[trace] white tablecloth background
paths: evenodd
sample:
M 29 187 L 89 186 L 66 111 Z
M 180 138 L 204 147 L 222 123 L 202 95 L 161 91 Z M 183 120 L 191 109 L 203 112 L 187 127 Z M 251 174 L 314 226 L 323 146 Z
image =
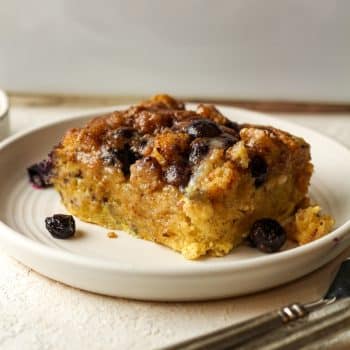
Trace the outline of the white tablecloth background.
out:
M 48 279 L 38 274 L 9 257 L 0 246 L 0 348 L 4 350 L 21 349 L 53 349 L 57 350 L 76 349 L 149 349 L 165 345 L 237 322 L 276 308 L 294 301 L 305 302 L 319 298 L 325 292 L 342 258 L 340 258 L 308 276 L 287 285 L 254 295 L 211 302 L 183 303 L 163 303 L 134 301 L 97 295 L 77 290 Z M 11 129 L 14 133 L 47 121 L 67 117 L 84 112 L 83 108 L 61 107 L 32 107 L 14 106 L 11 111 Z M 350 115 L 286 115 L 276 115 L 315 129 L 336 139 L 350 147 Z M 350 347 L 350 332 L 342 335 L 337 334 L 325 345 L 329 349 L 343 349 Z M 342 256 L 350 255 L 350 250 Z

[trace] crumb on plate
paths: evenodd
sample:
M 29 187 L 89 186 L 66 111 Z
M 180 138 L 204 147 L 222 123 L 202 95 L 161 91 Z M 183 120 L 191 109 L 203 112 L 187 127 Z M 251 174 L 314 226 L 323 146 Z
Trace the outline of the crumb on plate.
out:
M 118 238 L 118 236 L 115 232 L 111 231 L 107 233 L 108 238 L 115 239 L 113 238 Z

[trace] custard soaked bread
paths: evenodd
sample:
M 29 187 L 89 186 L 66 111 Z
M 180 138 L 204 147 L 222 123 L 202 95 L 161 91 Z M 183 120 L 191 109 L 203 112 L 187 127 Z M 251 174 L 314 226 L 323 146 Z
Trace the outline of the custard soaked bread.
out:
M 195 259 L 204 255 L 222 256 L 241 243 L 254 223 L 260 218 L 271 218 L 281 223 L 289 222 L 289 227 L 294 227 L 290 235 L 297 240 L 302 237 L 302 243 L 307 242 L 307 226 L 302 236 L 297 234 L 294 215 L 305 201 L 313 168 L 310 162 L 310 147 L 304 140 L 272 127 L 249 125 L 239 125 L 227 119 L 212 105 L 199 105 L 196 111 L 186 110 L 183 104 L 166 95 L 159 95 L 147 101 L 123 111 L 118 111 L 94 119 L 82 128 L 69 130 L 52 154 L 54 169 L 52 181 L 67 209 L 82 220 L 98 224 L 108 228 L 125 230 L 139 237 L 162 244 L 182 253 L 187 259 Z M 330 222 L 331 218 L 319 216 L 320 220 Z

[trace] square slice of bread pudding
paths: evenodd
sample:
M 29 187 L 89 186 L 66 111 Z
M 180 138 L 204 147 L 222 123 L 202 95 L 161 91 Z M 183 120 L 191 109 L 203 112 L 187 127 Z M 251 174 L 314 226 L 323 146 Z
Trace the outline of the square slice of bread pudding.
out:
M 122 229 L 138 237 L 164 245 L 179 252 L 188 259 L 196 259 L 205 255 L 224 256 L 250 235 L 253 225 L 257 238 L 262 231 L 271 230 L 264 237 L 271 240 L 283 230 L 292 239 L 301 244 L 307 243 L 329 232 L 333 223 L 332 217 L 320 214 L 318 206 L 310 206 L 307 199 L 308 186 L 313 169 L 310 159 L 310 146 L 303 139 L 269 126 L 240 125 L 227 119 L 213 105 L 199 105 L 195 111 L 185 109 L 184 104 L 166 95 L 157 95 L 151 99 L 122 111 L 118 111 L 95 118 L 83 127 L 69 130 L 51 154 L 53 165 L 52 182 L 68 211 L 82 220 L 100 225 L 110 229 Z M 277 230 L 270 222 L 276 222 L 282 230 Z M 280 246 L 285 240 L 279 238 Z

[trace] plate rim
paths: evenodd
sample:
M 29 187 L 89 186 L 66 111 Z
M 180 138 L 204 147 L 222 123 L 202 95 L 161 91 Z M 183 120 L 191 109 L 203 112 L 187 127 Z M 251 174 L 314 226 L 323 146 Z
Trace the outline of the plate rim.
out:
M 13 246 L 25 249 L 30 249 L 37 254 L 49 259 L 62 260 L 66 262 L 95 269 L 99 269 L 135 275 L 164 276 L 190 276 L 194 273 L 199 275 L 216 274 L 225 274 L 230 271 L 232 272 L 251 268 L 255 266 L 258 261 L 260 268 L 271 264 L 282 263 L 292 257 L 298 258 L 298 256 L 306 254 L 325 246 L 333 241 L 334 243 L 344 244 L 344 250 L 350 243 L 350 236 L 346 237 L 350 230 L 350 213 L 347 221 L 327 235 L 307 244 L 289 250 L 267 255 L 246 258 L 241 261 L 217 261 L 214 265 L 200 264 L 201 260 L 191 261 L 191 265 L 171 266 L 162 267 L 161 265 L 144 268 L 120 261 L 112 261 L 101 258 L 84 256 L 61 250 L 30 239 L 24 234 L 17 231 L 0 220 L 0 242 L 4 240 Z M 86 113 L 82 112 L 63 119 L 46 122 L 19 132 L 7 138 L 0 143 L 0 156 L 3 149 L 20 139 L 33 133 L 62 123 L 69 122 L 79 119 L 97 117 L 103 113 L 110 112 L 130 106 L 124 104 L 108 107 L 100 108 Z M 334 147 L 339 147 L 350 155 L 350 149 L 341 143 L 319 132 L 307 127 L 286 120 L 282 120 L 282 124 L 295 128 L 322 138 L 333 144 Z M 264 113 L 233 107 L 221 105 L 215 106 L 220 109 L 247 115 L 254 117 L 262 117 L 272 125 L 276 122 L 280 124 L 281 120 Z M 197 104 L 190 103 L 186 103 L 186 107 L 193 108 Z M 265 121 L 262 122 L 266 125 Z

